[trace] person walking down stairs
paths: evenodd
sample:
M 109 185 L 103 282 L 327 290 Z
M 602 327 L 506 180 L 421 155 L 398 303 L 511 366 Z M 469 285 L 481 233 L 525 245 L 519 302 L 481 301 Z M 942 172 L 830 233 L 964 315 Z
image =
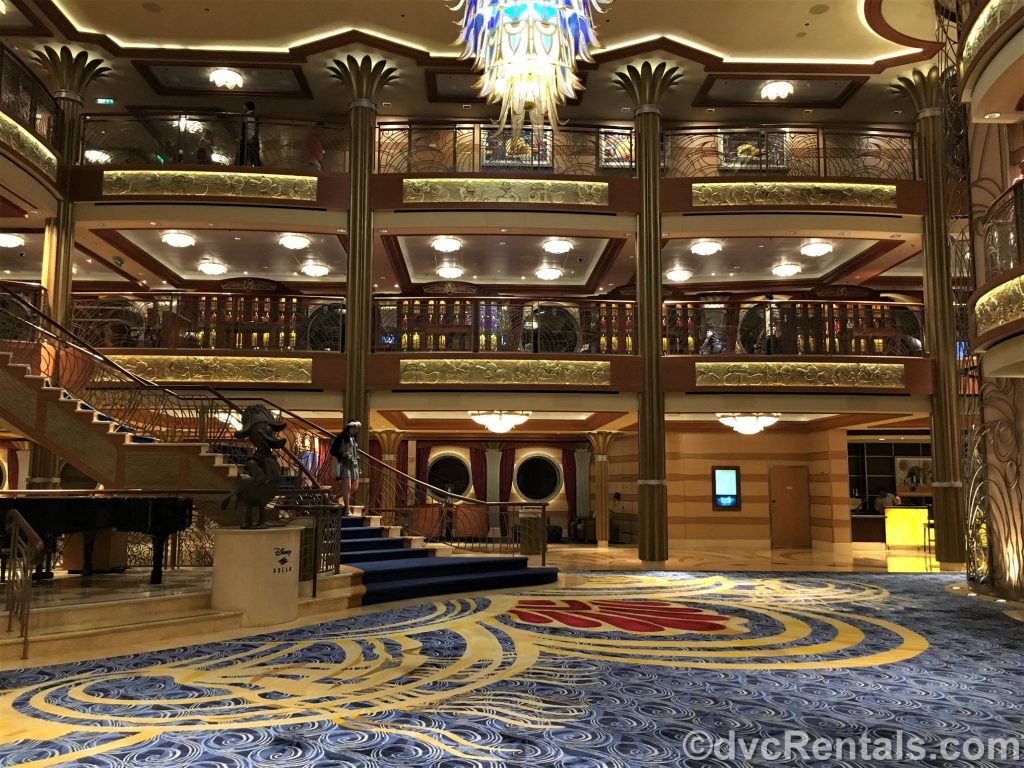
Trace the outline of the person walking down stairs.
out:
M 336 475 L 339 485 L 344 507 L 343 515 L 350 515 L 350 500 L 353 492 L 357 491 L 359 487 L 359 451 L 356 435 L 361 423 L 354 420 L 346 423 L 345 427 L 332 441 L 330 452 L 337 462 L 337 470 Z

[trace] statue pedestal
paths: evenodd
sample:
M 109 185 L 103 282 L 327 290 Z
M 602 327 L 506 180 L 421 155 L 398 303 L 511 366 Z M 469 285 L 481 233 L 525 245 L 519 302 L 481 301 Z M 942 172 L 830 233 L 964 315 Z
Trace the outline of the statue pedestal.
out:
M 260 529 L 219 528 L 215 532 L 212 598 L 213 610 L 243 612 L 243 626 L 262 626 L 283 623 L 296 619 L 298 614 L 300 528 L 296 527 Z

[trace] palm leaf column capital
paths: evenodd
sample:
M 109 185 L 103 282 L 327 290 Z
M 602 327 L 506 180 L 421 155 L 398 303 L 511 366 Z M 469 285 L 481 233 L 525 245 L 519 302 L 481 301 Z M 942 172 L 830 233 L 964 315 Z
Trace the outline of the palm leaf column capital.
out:
M 45 70 L 52 80 L 55 98 L 76 101 L 80 103 L 84 101 L 83 94 L 90 84 L 96 80 L 107 77 L 111 71 L 103 59 L 94 58 L 85 50 L 74 53 L 67 45 L 57 48 L 47 45 L 33 52 L 33 58 Z
M 352 106 L 368 107 L 376 110 L 376 100 L 378 93 L 398 78 L 398 67 L 390 66 L 384 58 L 374 62 L 371 56 L 365 55 L 361 59 L 349 54 L 344 60 L 334 59 L 327 69 L 331 76 L 340 81 L 352 94 Z
M 897 91 L 906 95 L 912 100 L 918 117 L 939 116 L 946 99 L 947 86 L 950 80 L 936 65 L 925 70 L 915 69 L 907 75 L 898 77 L 893 85 Z
M 629 65 L 613 75 L 613 82 L 628 95 L 637 111 L 648 111 L 648 108 L 655 108 L 649 111 L 660 111 L 659 105 L 665 94 L 683 78 L 683 72 L 679 67 L 662 62 L 655 66 L 645 60 L 640 66 Z

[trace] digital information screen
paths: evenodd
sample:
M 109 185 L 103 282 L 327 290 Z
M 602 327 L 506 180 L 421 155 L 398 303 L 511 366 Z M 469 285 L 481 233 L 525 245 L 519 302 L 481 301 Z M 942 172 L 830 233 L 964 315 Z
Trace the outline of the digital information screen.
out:
M 712 493 L 713 509 L 718 511 L 731 510 L 739 510 L 741 506 L 740 483 L 739 467 L 712 467 Z

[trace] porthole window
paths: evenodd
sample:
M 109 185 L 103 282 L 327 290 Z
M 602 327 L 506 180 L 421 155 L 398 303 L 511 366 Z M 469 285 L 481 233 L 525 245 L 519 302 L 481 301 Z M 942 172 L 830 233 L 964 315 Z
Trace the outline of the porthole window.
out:
M 450 454 L 436 456 L 428 465 L 427 482 L 431 485 L 457 495 L 466 495 L 470 489 L 471 483 L 470 468 L 464 459 L 458 456 Z
M 6 488 L 6 467 L 2 464 L 0 464 L 0 488 Z
M 518 494 L 525 500 L 535 502 L 546 502 L 554 498 L 562 488 L 563 480 L 561 469 L 559 465 L 549 457 L 542 455 L 533 455 L 521 461 L 515 473 L 515 484 Z

